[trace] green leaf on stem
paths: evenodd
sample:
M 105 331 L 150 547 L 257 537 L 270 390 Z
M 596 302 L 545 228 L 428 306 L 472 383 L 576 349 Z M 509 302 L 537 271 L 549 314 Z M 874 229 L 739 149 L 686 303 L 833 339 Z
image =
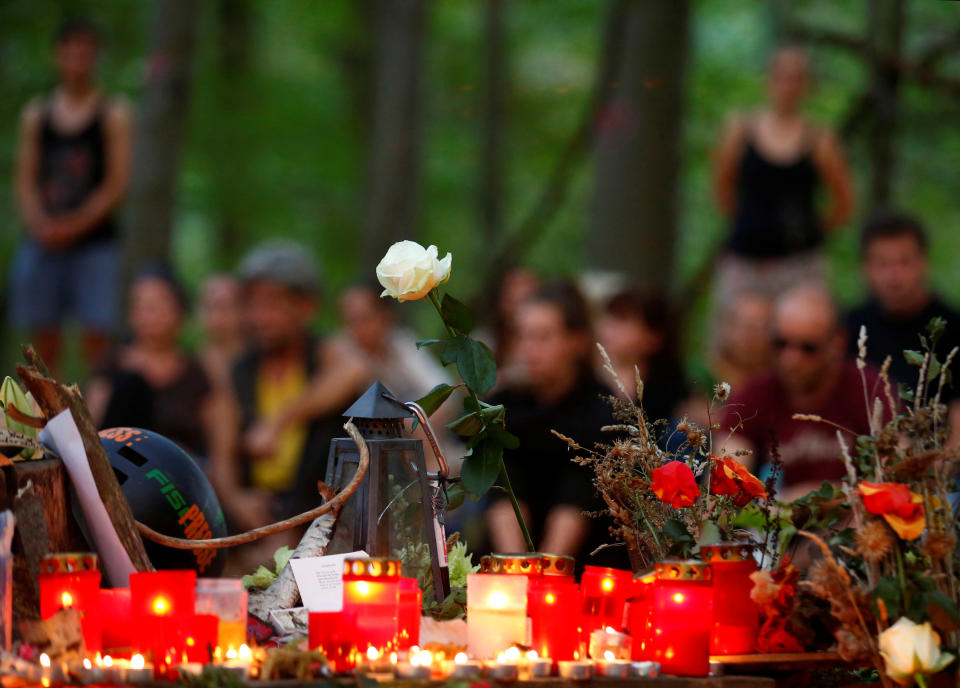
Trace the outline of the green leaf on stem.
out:
M 876 601 L 882 600 L 885 607 L 888 618 L 895 619 L 899 617 L 902 606 L 901 594 L 899 584 L 895 578 L 891 576 L 884 576 L 878 580 L 873 592 L 875 613 L 878 618 L 882 618 Z
M 507 430 L 504 425 L 501 423 L 488 426 L 488 434 L 503 447 L 510 450 L 515 450 L 520 447 L 520 442 L 518 438 Z
M 447 425 L 450 430 L 459 435 L 469 437 L 476 435 L 483 429 L 484 425 L 480 412 L 470 412 L 463 415 Z
M 925 329 L 930 336 L 931 342 L 930 347 L 931 351 L 935 347 L 946 328 L 946 320 L 940 317 L 933 317 L 928 323 L 925 328 Z
M 942 631 L 949 632 L 956 630 L 960 627 L 960 613 L 957 606 L 953 601 L 938 590 L 931 590 L 925 594 L 926 604 L 926 612 L 933 625 Z
M 472 331 L 474 324 L 474 318 L 467 306 L 449 294 L 444 294 L 441 305 L 441 316 L 445 323 L 459 332 L 465 335 Z
M 427 416 L 432 416 L 449 397 L 454 392 L 457 387 L 442 383 L 436 386 L 429 392 L 415 402 L 422 408 Z
M 669 519 L 664 523 L 663 531 L 670 539 L 678 543 L 693 543 L 693 539 L 682 522 L 677 519 Z
M 914 350 L 904 350 L 903 354 L 906 361 L 909 365 L 918 366 L 918 367 L 922 365 L 924 356 L 921 352 Z
M 699 547 L 716 544 L 722 541 L 722 536 L 718 525 L 712 520 L 705 520 L 702 525 L 699 539 L 697 543 Z
M 495 483 L 500 471 L 502 452 L 502 447 L 494 441 L 487 440 L 479 443 L 473 449 L 470 455 L 465 458 L 461 470 L 461 479 L 464 487 L 470 494 L 481 495 L 487 492 Z
M 467 338 L 463 345 L 459 350 L 457 358 L 457 369 L 462 379 L 477 395 L 482 397 L 492 389 L 496 382 L 497 373 L 495 359 L 489 348 L 481 342 Z
M 461 506 L 464 501 L 465 495 L 465 491 L 460 481 L 449 482 L 446 492 L 447 500 L 446 510 L 451 511 Z
M 429 347 L 445 343 L 450 340 L 446 338 L 442 339 L 435 339 L 427 339 L 419 340 L 415 343 L 418 350 L 419 350 L 425 347 Z

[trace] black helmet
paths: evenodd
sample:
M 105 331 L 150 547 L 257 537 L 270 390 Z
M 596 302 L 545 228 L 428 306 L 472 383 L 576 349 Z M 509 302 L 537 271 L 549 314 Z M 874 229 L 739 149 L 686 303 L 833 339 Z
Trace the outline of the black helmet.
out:
M 211 484 L 192 458 L 174 442 L 154 432 L 137 428 L 120 427 L 101 430 L 99 435 L 124 494 L 129 502 L 135 519 L 166 535 L 191 539 L 204 539 L 225 536 L 227 530 L 223 513 Z M 152 563 L 158 569 L 193 569 L 205 576 L 218 576 L 226 560 L 222 549 L 180 550 L 144 540 L 146 552 Z

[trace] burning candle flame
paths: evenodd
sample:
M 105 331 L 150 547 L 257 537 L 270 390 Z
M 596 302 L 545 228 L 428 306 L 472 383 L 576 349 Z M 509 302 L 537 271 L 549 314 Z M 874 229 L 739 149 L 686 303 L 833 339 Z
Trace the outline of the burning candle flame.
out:
M 613 652 L 607 649 L 604 653 L 604 659 L 609 662 L 610 662 L 616 659 L 616 658 Z
M 677 592 L 672 597 L 673 601 L 678 604 L 682 603 L 684 601 L 684 597 L 683 593 Z
M 552 593 L 547 593 L 545 597 L 545 602 L 548 604 L 554 604 L 556 600 L 555 595 Z
M 61 595 L 61 606 L 66 609 L 73 607 L 73 599 L 71 593 L 65 590 Z
M 538 659 L 539 657 L 538 652 L 535 650 L 531 650 L 526 653 L 526 659 L 529 661 L 534 661 Z
M 455 664 L 463 664 L 468 661 L 468 657 L 466 653 L 462 652 L 459 652 L 455 655 L 454 660 Z
M 134 670 L 142 670 L 145 665 L 144 657 L 140 654 L 134 654 L 130 661 L 130 668 Z
M 391 652 L 389 658 L 390 662 L 392 665 L 396 665 L 398 661 L 398 656 L 396 652 Z
M 507 661 L 515 662 L 520 659 L 521 653 L 519 649 L 515 646 L 511 646 L 504 652 L 504 656 Z
M 50 657 L 46 653 L 42 653 L 39 658 L 40 665 L 44 668 L 50 668 L 51 664 Z
M 113 665 L 113 660 L 111 656 L 110 655 L 106 655 L 102 660 L 103 664 L 104 667 L 111 668 Z
M 92 669 L 93 665 L 89 658 L 84 658 L 82 662 L 84 669 L 88 671 Z
M 361 595 L 365 595 L 369 594 L 370 590 L 370 586 L 368 582 L 364 581 L 358 581 L 356 586 L 358 591 Z
M 238 650 L 237 655 L 239 659 L 244 660 L 248 660 L 252 658 L 252 653 L 249 647 L 245 644 L 241 644 Z
M 609 592 L 613 590 L 614 584 L 613 579 L 609 577 L 605 577 L 601 583 L 601 587 L 604 591 Z
M 495 609 L 501 609 L 506 607 L 508 600 L 506 595 L 502 592 L 494 592 L 489 596 L 487 601 L 488 607 Z
M 613 627 L 609 626 L 605 626 L 605 632 L 609 634 L 613 634 L 617 632 L 616 631 Z
M 371 646 L 367 648 L 366 654 L 367 658 L 371 661 L 375 661 L 379 659 L 380 653 L 377 648 Z
M 154 613 L 160 615 L 165 614 L 168 610 L 169 605 L 163 597 L 159 597 L 154 600 L 153 605 L 153 609 Z
M 227 650 L 225 657 L 229 660 L 234 660 L 238 658 L 238 653 L 236 649 L 231 648 Z

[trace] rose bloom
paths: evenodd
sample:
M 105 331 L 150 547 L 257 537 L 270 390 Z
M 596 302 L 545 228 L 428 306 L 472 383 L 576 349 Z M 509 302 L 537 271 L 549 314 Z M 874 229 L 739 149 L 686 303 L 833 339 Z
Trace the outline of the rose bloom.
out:
M 719 458 L 713 456 L 709 457 L 713 463 L 710 486 L 712 494 L 716 496 L 732 496 L 736 507 L 746 506 L 752 499 L 767 499 L 767 492 L 764 484 L 746 469 L 747 468 L 731 457 L 723 457 Z
M 930 623 L 917 624 L 905 617 L 901 617 L 895 624 L 881 633 L 879 637 L 879 649 L 885 663 L 886 673 L 897 682 L 905 685 L 911 682 L 913 677 L 918 674 L 933 674 L 943 669 L 955 659 L 952 654 L 940 651 L 940 637 L 933 629 Z
M 905 540 L 915 540 L 921 536 L 926 527 L 922 495 L 912 492 L 904 485 L 897 483 L 872 483 L 864 481 L 857 486 L 866 510 L 870 513 L 882 516 L 899 537 Z
M 449 252 L 442 260 L 438 260 L 438 249 L 433 244 L 426 248 L 416 242 L 405 240 L 392 245 L 376 268 L 377 279 L 384 288 L 381 296 L 391 296 L 401 302 L 420 299 L 427 295 L 431 290 L 449 279 L 451 268 L 452 256 Z
M 693 471 L 687 464 L 681 461 L 672 461 L 652 471 L 651 489 L 661 501 L 671 504 L 674 508 L 687 507 L 693 505 L 700 493 Z

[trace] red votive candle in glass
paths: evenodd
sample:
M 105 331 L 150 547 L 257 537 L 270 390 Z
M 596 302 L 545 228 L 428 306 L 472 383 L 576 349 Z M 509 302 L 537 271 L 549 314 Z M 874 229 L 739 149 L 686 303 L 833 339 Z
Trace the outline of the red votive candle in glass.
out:
M 398 604 L 398 626 L 397 645 L 398 649 L 408 649 L 415 645 L 419 645 L 420 631 L 420 622 L 422 614 L 422 593 L 416 578 L 401 577 L 399 581 Z
M 318 649 L 322 651 L 334 672 L 342 672 L 352 668 L 356 649 L 351 647 L 353 634 L 352 623 L 344 624 L 345 618 L 343 610 L 334 612 L 309 612 L 309 633 L 308 637 L 310 649 Z
M 529 579 L 527 591 L 527 610 L 530 618 L 531 638 L 531 645 L 541 658 L 551 658 L 554 662 L 574 659 L 579 643 L 577 630 L 579 623 L 579 586 L 573 581 L 572 576 L 560 575 L 546 575 L 540 578 Z
M 93 654 L 102 650 L 102 618 L 100 604 L 100 590 L 101 574 L 97 568 L 97 557 L 91 554 L 81 553 L 50 554 L 41 561 L 41 573 L 37 575 L 40 595 L 40 611 L 41 619 L 49 619 L 62 609 L 75 609 L 79 614 L 85 649 Z
M 100 589 L 100 603 L 102 622 L 103 652 L 115 658 L 130 655 L 132 625 L 131 618 L 131 594 L 129 588 Z
M 214 651 L 218 644 L 219 616 L 212 614 L 197 614 L 191 617 L 186 617 L 182 630 L 184 651 L 188 662 L 207 664 L 211 662 Z
M 629 594 L 632 578 L 632 572 L 618 569 L 590 566 L 585 565 L 580 584 L 581 608 L 581 642 L 589 643 L 590 633 L 594 630 L 610 627 L 618 631 L 622 629 L 624 605 Z
M 654 657 L 653 636 L 653 594 L 656 577 L 652 571 L 648 573 L 635 575 L 632 581 L 631 590 L 626 616 L 632 641 L 632 647 L 631 660 L 636 661 L 652 661 Z
M 755 653 L 759 612 L 757 605 L 750 597 L 753 583 L 749 576 L 757 570 L 757 563 L 753 556 L 753 546 L 741 543 L 723 543 L 715 545 L 701 547 L 701 556 L 712 566 L 714 595 L 713 611 L 714 621 L 710 649 L 711 655 L 731 655 Z
M 363 559 L 344 559 L 342 627 L 347 642 L 355 654 L 365 656 L 369 647 L 376 648 L 380 655 L 388 654 L 397 649 L 399 587 L 401 564 L 398 560 L 382 558 L 367 558 Z
M 712 570 L 710 564 L 698 561 L 665 561 L 655 565 L 656 580 L 654 584 L 654 610 L 653 614 L 655 658 L 661 665 L 662 673 L 685 676 L 706 676 L 709 671 L 709 651 L 713 617 L 712 611 L 713 601 Z
M 165 655 L 179 651 L 177 627 L 186 618 L 195 615 L 196 572 L 192 570 L 164 570 L 130 574 L 131 606 L 131 618 L 134 625 L 131 640 L 132 651 L 143 654 L 149 651 Z

